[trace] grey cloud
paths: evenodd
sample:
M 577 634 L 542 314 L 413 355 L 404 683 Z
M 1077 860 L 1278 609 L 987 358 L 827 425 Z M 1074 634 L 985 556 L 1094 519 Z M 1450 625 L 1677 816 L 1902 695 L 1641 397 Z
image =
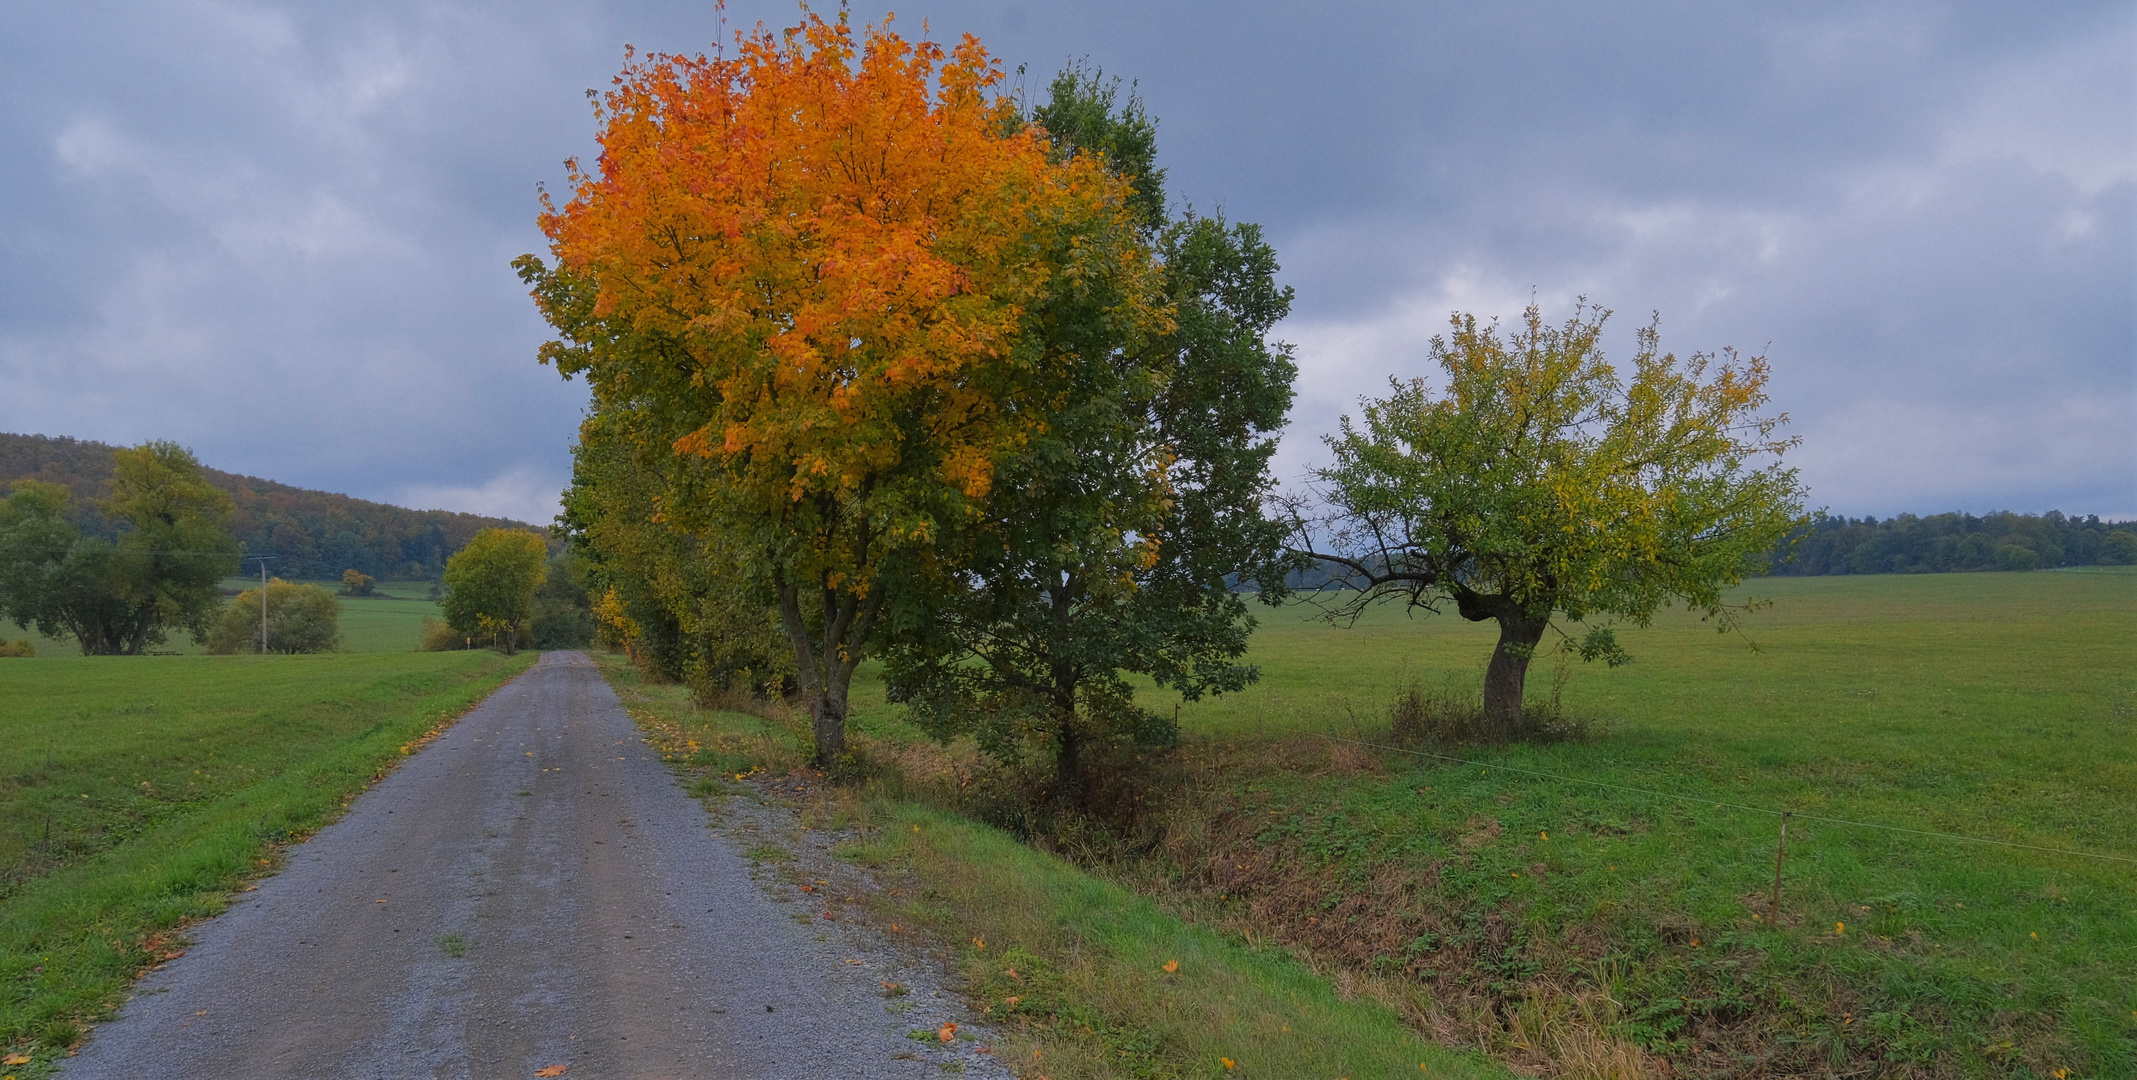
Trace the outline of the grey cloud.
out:
M 965 0 L 900 7 L 899 29 L 946 38 L 970 29 L 1032 85 L 1075 56 L 1137 81 L 1156 116 L 1175 199 L 1266 224 L 1300 296 L 1289 336 L 1308 371 L 1283 462 L 1292 473 L 1313 459 L 1313 438 L 1389 372 L 1413 373 L 1450 306 L 1511 316 L 1531 295 L 1560 310 L 1579 292 L 1620 309 L 1624 331 L 1659 308 L 1671 348 L 1767 347 L 1776 363 L 1775 403 L 1796 415 L 1815 500 L 1849 512 L 2001 508 L 2137 513 L 2137 403 L 2132 400 L 2132 20 L 2126 5 L 1834 4 L 1821 6 L 1621 5 L 1000 3 Z M 331 6 L 194 1 L 7 7 L 1 36 L 0 275 L 0 428 L 133 440 L 178 437 L 218 466 L 370 496 L 546 517 L 584 394 L 531 361 L 544 331 L 505 262 L 542 244 L 533 224 L 535 184 L 561 182 L 563 157 L 592 151 L 586 88 L 607 85 L 627 41 L 643 50 L 697 52 L 722 34 L 709 6 L 373 2 Z M 725 28 L 793 21 L 787 3 L 735 3 Z

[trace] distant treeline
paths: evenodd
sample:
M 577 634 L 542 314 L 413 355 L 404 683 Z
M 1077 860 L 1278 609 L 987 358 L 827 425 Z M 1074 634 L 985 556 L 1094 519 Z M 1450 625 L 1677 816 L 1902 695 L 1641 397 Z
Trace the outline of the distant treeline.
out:
M 1774 576 L 2036 570 L 2075 566 L 2137 564 L 2137 522 L 2104 521 L 2097 516 L 2072 517 L 2053 511 L 2044 515 L 1947 513 L 1923 517 L 1908 514 L 1886 519 L 1818 515 L 1783 541 L 1774 553 Z
M 417 511 L 210 469 L 203 469 L 207 481 L 234 497 L 233 531 L 249 553 L 274 554 L 273 574 L 289 580 L 339 579 L 344 571 L 352 568 L 385 580 L 437 580 L 447 560 L 483 528 L 548 530 L 507 519 L 444 511 Z M 109 537 L 117 531 L 96 507 L 113 472 L 112 445 L 72 438 L 0 433 L 0 498 L 15 479 L 37 479 L 65 486 L 73 493 L 84 531 Z

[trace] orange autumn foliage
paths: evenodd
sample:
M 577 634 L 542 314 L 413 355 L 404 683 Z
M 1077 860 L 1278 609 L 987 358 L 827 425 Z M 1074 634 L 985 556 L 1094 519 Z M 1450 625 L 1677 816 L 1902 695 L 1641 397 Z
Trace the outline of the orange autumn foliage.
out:
M 1022 442 L 1017 369 L 1050 361 L 1020 347 L 1026 315 L 1077 255 L 1064 234 L 1110 230 L 1124 215 L 1125 186 L 1088 155 L 1053 163 L 1042 138 L 1021 127 L 1008 100 L 989 94 L 1003 74 L 969 34 L 950 51 L 871 26 L 859 43 L 843 15 L 833 23 L 812 14 L 796 29 L 740 37 L 732 58 L 653 56 L 631 61 L 605 98 L 598 168 L 572 171 L 573 198 L 539 219 L 563 271 L 592 287 L 592 318 L 662 342 L 660 359 L 601 371 L 601 358 L 554 346 L 545 357 L 629 393 L 658 396 L 683 419 L 675 450 L 719 461 L 757 512 L 779 513 L 775 502 L 864 495 L 917 465 L 967 501 L 987 495 L 995 455 Z M 903 499 L 894 530 L 924 540 L 940 499 Z M 1123 249 L 1117 261 L 1132 264 L 1144 253 Z
M 1153 256 L 1127 207 L 1131 188 L 1090 155 L 1057 156 L 999 92 L 1003 73 L 970 35 L 951 48 L 903 40 L 885 24 L 862 31 L 809 14 L 798 28 L 737 36 L 733 55 L 632 57 L 601 104 L 600 158 L 592 170 L 571 164 L 571 199 L 560 209 L 545 196 L 540 220 L 557 265 L 526 255 L 514 263 L 560 339 L 542 346 L 542 361 L 592 384 L 595 415 L 676 465 L 656 500 L 656 521 L 701 536 L 718 535 L 776 600 L 802 692 L 811 698 L 817 761 L 831 764 L 843 753 L 847 692 L 889 592 L 884 574 L 904 554 L 944 560 L 942 538 L 983 513 L 998 463 L 1018 452 L 1061 406 L 1068 373 L 1168 320 Z M 1107 343 L 1085 356 L 1061 324 Z

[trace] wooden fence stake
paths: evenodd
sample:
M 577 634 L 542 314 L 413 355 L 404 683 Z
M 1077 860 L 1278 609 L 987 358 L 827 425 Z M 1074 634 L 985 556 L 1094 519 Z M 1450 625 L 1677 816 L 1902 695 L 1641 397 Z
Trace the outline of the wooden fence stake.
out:
M 1772 898 L 1772 919 L 1777 928 L 1780 924 L 1780 896 L 1782 869 L 1784 860 L 1788 821 L 1791 812 L 1784 811 L 1781 816 L 1780 832 L 1776 855 L 1776 868 Z

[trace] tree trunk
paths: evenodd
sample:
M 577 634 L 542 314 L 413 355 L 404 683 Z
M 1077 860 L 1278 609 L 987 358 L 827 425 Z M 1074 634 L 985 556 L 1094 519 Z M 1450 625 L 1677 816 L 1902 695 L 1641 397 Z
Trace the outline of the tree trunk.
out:
M 834 677 L 816 696 L 812 712 L 812 725 L 816 746 L 816 763 L 820 766 L 834 764 L 845 751 L 845 724 L 848 704 L 846 691 L 847 687 Z
M 865 647 L 883 599 L 880 589 L 865 598 L 823 589 L 821 641 L 812 631 L 801 605 L 800 588 L 783 582 L 777 588 L 783 627 L 797 659 L 797 677 L 812 706 L 812 731 L 817 745 L 813 763 L 820 768 L 835 766 L 846 751 L 845 729 L 851 680 L 863 658 Z
M 1500 636 L 1486 672 L 1484 691 L 1484 711 L 1486 723 L 1498 737 L 1509 737 L 1520 729 L 1524 716 L 1523 702 L 1526 672 L 1535 649 L 1548 626 L 1548 619 L 1535 620 L 1518 613 L 1505 613 L 1498 616 Z
M 1055 717 L 1057 745 L 1056 766 L 1056 797 L 1067 805 L 1080 809 L 1083 804 L 1083 791 L 1081 781 L 1081 732 L 1078 728 L 1073 683 L 1064 695 L 1057 689 L 1053 706 Z

